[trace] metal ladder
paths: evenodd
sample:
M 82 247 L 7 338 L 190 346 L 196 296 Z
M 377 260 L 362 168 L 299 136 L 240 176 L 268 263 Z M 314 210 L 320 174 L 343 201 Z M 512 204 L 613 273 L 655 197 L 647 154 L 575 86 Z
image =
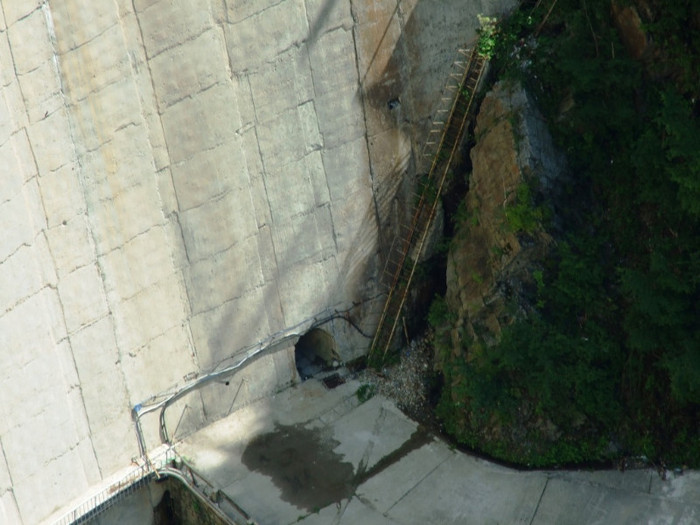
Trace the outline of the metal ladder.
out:
M 456 61 L 440 100 L 439 108 L 418 163 L 420 171 L 427 174 L 416 193 L 416 203 L 410 224 L 401 226 L 400 234 L 395 237 L 388 254 L 383 277 L 389 284 L 387 298 L 369 352 L 368 361 L 371 366 L 382 366 L 398 326 L 401 312 L 406 301 L 411 283 L 440 201 L 441 192 L 459 148 L 467 123 L 472 116 L 473 104 L 486 62 L 475 46 L 470 50 L 459 50 L 461 57 Z

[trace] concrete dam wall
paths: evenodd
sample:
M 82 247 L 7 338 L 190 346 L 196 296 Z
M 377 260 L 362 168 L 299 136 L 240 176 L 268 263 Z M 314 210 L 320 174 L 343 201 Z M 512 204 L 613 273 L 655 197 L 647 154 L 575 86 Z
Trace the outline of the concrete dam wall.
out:
M 140 454 L 130 410 L 135 405 L 176 388 L 243 355 L 247 348 L 278 333 L 302 334 L 317 326 L 332 336 L 340 361 L 364 354 L 383 298 L 378 282 L 382 244 L 396 221 L 398 188 L 410 177 L 415 155 L 458 46 L 473 38 L 478 15 L 499 13 L 512 1 L 412 0 L 0 0 L 0 26 L 0 478 L 0 523 L 35 523 L 41 521 Z M 296 381 L 293 339 L 257 361 L 229 385 L 218 385 L 189 397 L 181 411 L 171 411 L 172 425 L 197 428 L 226 412 Z M 144 427 L 148 449 L 160 443 L 155 419 Z

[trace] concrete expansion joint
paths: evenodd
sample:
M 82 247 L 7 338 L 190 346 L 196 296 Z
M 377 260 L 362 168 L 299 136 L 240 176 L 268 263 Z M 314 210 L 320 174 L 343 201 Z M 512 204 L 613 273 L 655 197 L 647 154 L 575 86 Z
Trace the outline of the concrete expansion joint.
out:
M 203 147 L 198 150 L 197 153 L 191 155 L 173 164 L 173 166 L 179 166 L 191 160 L 196 156 L 204 154 L 215 150 L 221 146 L 226 143 L 227 139 L 222 139 L 221 141 L 207 147 Z M 196 208 L 202 204 L 191 208 L 187 208 L 187 210 Z M 184 98 L 193 98 L 192 94 Z M 204 91 L 201 91 L 194 95 L 202 93 Z M 163 114 L 158 114 L 160 118 Z M 179 210 L 182 211 L 187 211 L 185 210 Z
M 31 74 L 42 68 L 47 61 L 46 61 L 29 70 L 22 72 L 23 73 L 16 72 L 16 75 L 18 79 L 22 79 L 21 78 Z M 10 45 L 11 47 L 11 42 Z
M 530 521 L 528 525 L 532 525 L 537 515 L 542 501 L 550 479 L 550 474 L 548 473 L 545 479 L 545 482 L 534 510 Z
M 114 130 L 114 134 L 122 130 L 126 129 L 130 127 L 137 127 L 141 124 L 135 121 L 131 121 L 121 125 Z
M 256 126 L 256 122 L 250 122 L 244 123 L 241 127 L 235 130 L 235 134 L 241 137 Z
M 106 136 L 102 141 L 98 140 L 96 145 L 91 147 L 85 146 L 79 155 L 77 155 L 77 159 L 80 161 L 88 154 L 98 151 L 106 145 L 110 144 L 112 141 L 112 136 Z M 76 108 L 76 104 L 73 104 L 67 107 L 71 109 Z M 60 168 L 60 167 L 51 171 L 53 172 Z M 81 172 L 82 170 L 82 164 L 80 164 Z M 71 122 L 71 130 L 73 126 Z M 70 161 L 63 165 L 70 163 Z M 97 138 L 97 136 L 94 137 Z
M 160 228 L 164 226 L 164 223 L 157 223 L 150 226 L 144 230 L 137 233 L 132 236 L 121 244 L 99 254 L 98 255 L 98 260 L 116 252 L 124 250 L 125 246 L 129 244 L 138 238 L 144 236 L 148 234 L 157 228 Z M 104 278 L 105 274 L 102 267 L 98 262 L 99 273 L 100 271 L 100 276 Z M 104 200 L 112 200 L 110 197 Z
M 23 297 L 3 310 L 0 314 L 0 318 L 1 317 L 7 314 L 12 311 L 16 308 L 29 300 L 46 289 L 51 289 L 56 290 L 55 284 L 54 286 L 48 285 L 43 286 L 39 289 L 27 296 Z
M 13 480 L 12 472 L 9 468 L 5 468 L 4 471 L 6 474 L 10 483 L 10 487 L 9 487 L 7 492 L 12 492 L 14 497 L 13 487 L 15 486 Z M 2 453 L 2 457 L 3 465 L 8 466 L 7 458 L 1 438 L 0 439 L 0 452 Z
M 74 329 L 69 331 L 66 328 L 67 334 L 69 338 L 86 329 L 111 316 L 111 311 L 107 311 L 109 312 L 99 318 L 79 325 L 78 327 Z M 64 310 L 62 302 L 60 295 L 59 294 L 58 299 L 63 316 L 65 318 Z
M 255 17 L 259 16 L 269 10 L 285 2 L 287 0 L 279 0 L 274 3 L 269 5 L 261 10 L 255 12 L 245 17 L 233 22 L 228 18 L 228 8 L 227 11 L 227 23 L 231 25 L 235 25 L 239 23 L 243 22 Z M 225 0 L 225 3 L 228 4 L 232 1 L 230 0 Z
M 6 29 L 8 29 L 13 26 L 17 23 L 24 20 L 29 17 L 37 11 L 43 9 L 44 4 L 48 4 L 48 0 L 44 0 L 40 3 L 38 3 L 36 7 L 13 22 L 12 24 L 8 25 Z M 5 22 L 7 20 L 5 16 L 5 10 L 0 3 L 0 8 L 3 12 L 3 18 L 5 18 Z
M 187 264 L 190 265 L 192 261 L 184 236 L 184 230 L 183 230 L 179 212 L 175 209 L 169 217 L 174 218 L 174 223 L 178 230 L 180 239 L 179 240 L 181 246 L 182 246 Z M 187 305 L 189 309 L 191 303 L 188 297 Z
M 75 46 L 70 48 L 63 52 L 58 54 L 58 56 L 62 56 L 74 51 L 79 50 L 84 47 L 89 46 L 93 42 L 115 27 L 121 23 L 118 21 L 101 30 L 99 33 L 92 36 L 87 40 Z M 49 2 L 44 2 L 47 4 Z
M 444 464 L 453 459 L 452 456 L 448 455 L 442 460 L 436 463 L 433 468 L 426 472 L 423 476 L 418 479 L 382 514 L 388 518 L 391 511 L 395 507 L 420 485 L 442 466 Z M 366 504 L 381 513 L 380 509 L 376 509 L 369 500 L 364 504 Z M 542 496 L 540 495 L 540 500 Z
M 11 252 L 1 261 L 0 260 L 0 265 L 4 264 L 7 261 L 23 248 L 30 248 L 36 239 L 38 235 L 38 234 L 33 237 L 32 242 L 33 243 L 30 243 L 24 242 L 19 245 Z
M 182 45 L 190 42 L 195 40 L 208 31 L 214 29 L 218 27 L 218 25 L 212 23 L 211 25 L 207 25 L 199 32 L 195 34 L 190 35 L 183 39 L 158 51 L 156 54 L 150 55 L 148 51 L 148 47 L 144 44 L 144 49 L 146 56 L 146 60 L 149 62 L 162 54 L 174 49 Z M 139 18 L 139 13 L 136 13 L 137 19 Z M 139 28 L 140 26 L 140 19 L 139 21 Z

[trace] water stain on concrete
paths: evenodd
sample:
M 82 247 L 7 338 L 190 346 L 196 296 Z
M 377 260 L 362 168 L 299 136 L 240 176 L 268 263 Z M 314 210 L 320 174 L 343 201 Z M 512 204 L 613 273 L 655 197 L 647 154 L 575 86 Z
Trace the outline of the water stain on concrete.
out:
M 418 427 L 409 438 L 401 446 L 385 456 L 368 469 L 362 464 L 355 476 L 354 486 L 358 486 L 403 459 L 411 452 L 418 449 L 434 440 L 434 436 L 429 433 L 422 427 Z
M 272 432 L 260 435 L 250 442 L 243 453 L 242 462 L 248 469 L 269 476 L 281 492 L 281 498 L 293 505 L 311 512 L 350 497 L 354 491 L 354 470 L 352 464 L 343 460 L 343 456 L 332 451 L 340 444 L 323 429 L 309 429 L 299 425 L 284 426 L 280 424 Z

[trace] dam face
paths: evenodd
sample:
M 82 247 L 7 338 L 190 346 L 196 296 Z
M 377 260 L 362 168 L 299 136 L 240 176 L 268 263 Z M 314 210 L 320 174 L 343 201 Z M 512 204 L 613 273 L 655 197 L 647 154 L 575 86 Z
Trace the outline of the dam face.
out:
M 414 158 L 458 46 L 473 38 L 477 14 L 497 14 L 513 2 L 334 0 L 1 0 L 0 7 L 0 375 L 0 523 L 38 523 L 140 455 L 131 408 L 234 360 L 255 344 L 277 333 L 303 334 L 318 327 L 332 336 L 338 357 L 345 362 L 365 353 L 383 301 L 379 280 L 382 246 L 401 212 L 395 197 L 414 166 Z M 181 431 L 205 425 L 217 416 L 297 381 L 293 340 L 256 361 L 226 396 L 217 391 L 191 396 L 181 411 L 170 416 Z M 157 421 L 143 423 L 148 449 L 159 444 Z

